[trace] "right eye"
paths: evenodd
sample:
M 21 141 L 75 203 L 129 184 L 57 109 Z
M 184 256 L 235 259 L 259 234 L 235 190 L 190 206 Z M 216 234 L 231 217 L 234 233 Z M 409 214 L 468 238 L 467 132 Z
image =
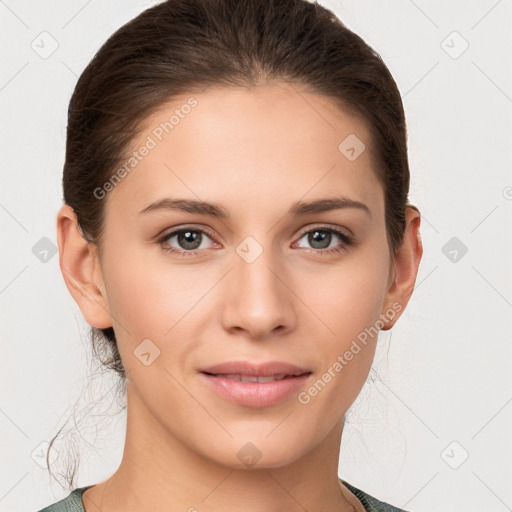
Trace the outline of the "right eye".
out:
M 170 253 L 185 256 L 197 256 L 196 251 L 205 249 L 203 242 L 205 237 L 210 239 L 210 236 L 208 232 L 202 229 L 196 228 L 179 228 L 181 229 L 174 230 L 159 239 L 159 242 L 163 250 Z M 176 248 L 169 244 L 174 238 L 176 244 L 181 247 Z

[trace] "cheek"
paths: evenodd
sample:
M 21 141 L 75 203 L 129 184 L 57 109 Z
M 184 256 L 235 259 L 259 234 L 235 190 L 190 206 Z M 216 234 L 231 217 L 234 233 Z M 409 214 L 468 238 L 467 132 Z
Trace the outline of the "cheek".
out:
M 113 252 L 105 260 L 105 272 L 110 308 L 122 361 L 127 371 L 139 369 L 141 362 L 136 356 L 147 344 L 141 346 L 142 341 L 150 339 L 156 348 L 149 343 L 150 350 L 154 350 L 158 357 L 155 361 L 155 367 L 165 366 L 171 372 L 180 371 L 190 363 L 188 358 L 202 338 L 202 329 L 214 321 L 212 317 L 217 311 L 211 307 L 209 292 L 219 277 L 212 276 L 211 271 L 201 270 L 199 265 L 186 265 L 173 263 L 165 259 L 165 255 L 154 258 L 148 257 L 148 248 L 129 247 L 118 252 L 127 256 L 122 258 Z
M 344 260 L 338 265 L 310 275 L 302 288 L 304 301 L 316 315 L 309 323 L 310 335 L 317 338 L 322 346 L 317 346 L 316 353 L 322 364 L 319 389 L 325 384 L 329 389 L 318 402 L 327 404 L 327 396 L 339 404 L 346 402 L 347 406 L 355 399 L 366 379 L 372 363 L 378 338 L 381 311 L 387 288 L 387 279 L 389 268 L 389 261 L 381 246 L 369 247 Z
M 349 342 L 366 328 L 374 325 L 379 318 L 387 289 L 388 261 L 383 255 L 382 249 L 373 251 L 369 248 L 342 261 L 338 265 L 325 267 L 313 272 L 304 273 L 301 279 L 301 298 L 318 319 L 319 328 L 325 336 L 320 336 L 332 340 L 332 348 L 343 349 L 343 343 Z
M 127 256 L 121 257 L 113 252 L 105 258 L 104 271 L 111 315 L 123 339 L 129 334 L 132 343 L 137 343 L 146 338 L 153 339 L 159 345 L 165 338 L 165 334 L 171 332 L 174 328 L 206 291 L 207 283 L 202 284 L 196 273 L 193 281 L 194 273 L 182 266 L 162 263 L 155 264 L 147 257 L 148 247 L 142 251 L 132 246 L 118 252 Z

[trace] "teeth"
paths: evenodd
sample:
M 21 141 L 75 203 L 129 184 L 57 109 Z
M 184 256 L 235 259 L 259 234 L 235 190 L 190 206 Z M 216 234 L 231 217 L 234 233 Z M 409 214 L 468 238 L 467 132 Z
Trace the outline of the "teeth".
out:
M 239 380 L 242 382 L 258 382 L 259 377 L 253 376 L 248 376 L 240 375 L 242 376 L 238 376 Z
M 272 382 L 276 380 L 281 380 L 287 376 L 283 374 L 281 375 L 269 376 L 251 376 L 243 375 L 232 374 L 228 375 L 222 375 L 222 377 L 240 381 L 243 382 Z
M 277 375 L 275 376 L 269 376 L 265 377 L 261 376 L 257 378 L 258 380 L 258 382 L 271 382 L 276 380 L 280 380 L 284 378 L 286 376 L 284 375 Z

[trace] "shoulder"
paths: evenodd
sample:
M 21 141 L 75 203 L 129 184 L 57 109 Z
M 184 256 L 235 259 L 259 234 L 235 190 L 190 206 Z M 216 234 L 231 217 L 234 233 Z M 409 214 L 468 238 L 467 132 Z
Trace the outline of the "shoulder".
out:
M 81 497 L 83 493 L 88 487 L 81 487 L 74 490 L 65 498 L 36 512 L 85 512 L 82 501 Z
M 350 484 L 346 480 L 340 479 L 343 483 L 360 501 L 364 507 L 367 512 L 407 512 L 406 510 L 402 509 L 381 501 L 374 497 Z
M 343 483 L 360 501 L 366 510 L 368 512 L 408 512 L 403 509 L 401 509 L 387 503 L 383 502 L 350 484 L 346 480 L 340 479 Z M 83 493 L 88 487 L 82 487 L 74 490 L 65 498 L 36 512 L 85 512 L 81 497 Z

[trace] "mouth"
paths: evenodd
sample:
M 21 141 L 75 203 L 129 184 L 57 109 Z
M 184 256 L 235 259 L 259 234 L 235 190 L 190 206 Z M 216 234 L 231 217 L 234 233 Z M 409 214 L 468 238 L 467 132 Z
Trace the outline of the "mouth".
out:
M 247 383 L 250 382 L 273 382 L 278 380 L 282 380 L 288 378 L 296 377 L 296 375 L 285 375 L 285 374 L 270 376 L 257 376 L 237 374 L 214 374 L 206 372 L 202 372 L 213 377 L 221 377 Z
M 294 392 L 298 392 L 313 372 L 308 369 L 287 363 L 273 362 L 258 364 L 243 362 L 228 362 L 200 370 L 199 374 L 204 382 L 222 398 L 240 405 L 251 407 L 266 407 L 280 403 L 291 396 Z

